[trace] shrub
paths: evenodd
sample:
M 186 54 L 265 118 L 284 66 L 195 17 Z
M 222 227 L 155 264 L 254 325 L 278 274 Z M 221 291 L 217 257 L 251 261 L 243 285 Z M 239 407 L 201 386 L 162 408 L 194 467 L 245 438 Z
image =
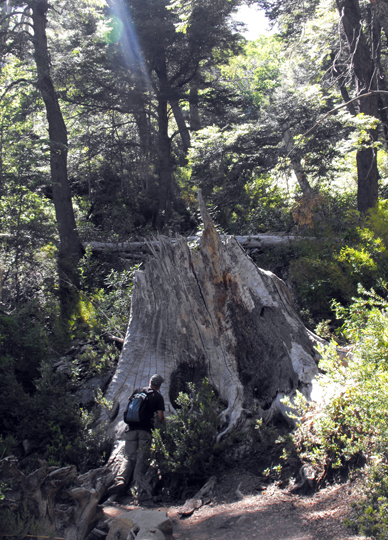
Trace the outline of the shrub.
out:
M 364 226 L 360 226 L 359 218 L 355 216 L 353 220 L 347 219 L 347 230 L 339 229 L 333 234 L 328 230 L 324 232 L 323 238 L 301 242 L 297 248 L 297 254 L 290 264 L 290 278 L 296 285 L 299 305 L 304 312 L 308 310 L 316 325 L 322 318 L 331 319 L 332 311 L 330 303 L 331 298 L 348 306 L 357 292 L 357 287 L 359 283 L 365 288 L 369 289 L 373 288 L 380 294 L 385 294 L 381 282 L 388 279 L 388 221 L 384 219 L 387 211 L 383 204 L 371 211 Z
M 349 527 L 368 537 L 378 540 L 388 540 L 388 516 L 387 512 L 388 506 L 388 465 L 385 458 L 384 462 L 376 463 L 367 468 L 366 472 L 362 485 L 362 491 L 360 494 L 360 500 L 352 504 L 353 510 L 353 518 L 345 520 L 345 524 Z
M 49 362 L 42 364 L 41 376 L 36 382 L 36 392 L 31 400 L 29 409 L 19 423 L 18 430 L 19 437 L 39 441 L 39 450 L 43 457 L 52 465 L 63 466 L 75 464 L 81 471 L 85 471 L 89 468 L 101 466 L 105 459 L 106 441 L 104 434 L 93 429 L 95 419 L 94 414 L 80 408 L 72 393 L 74 382 L 65 375 L 53 372 Z
M 189 393 L 180 393 L 177 399 L 178 407 L 176 413 L 168 417 L 164 427 L 153 430 L 153 440 L 151 448 L 151 460 L 158 469 L 166 484 L 170 484 L 175 490 L 179 485 L 181 491 L 190 484 L 206 479 L 214 469 L 217 457 L 221 450 L 221 445 L 216 440 L 219 425 L 218 402 L 209 383 L 206 379 L 198 390 L 191 383 Z
M 301 459 L 314 464 L 322 472 L 322 476 L 336 469 L 341 470 L 350 466 L 357 467 L 367 462 L 362 498 L 355 506 L 355 517 L 351 524 L 362 532 L 384 540 L 388 538 L 388 524 L 385 510 L 388 503 L 388 482 L 386 474 L 388 470 L 386 449 L 388 445 L 388 418 L 386 413 L 388 389 L 388 319 L 387 314 L 388 302 L 372 290 L 368 292 L 360 286 L 359 295 L 348 308 L 334 303 L 337 318 L 342 321 L 342 333 L 353 345 L 352 356 L 344 361 L 338 357 L 335 342 L 321 352 L 322 356 L 319 366 L 324 373 L 321 378 L 321 384 L 335 389 L 325 408 L 313 417 L 304 410 L 300 416 L 303 416 L 294 435 L 294 440 Z
M 82 284 L 81 299 L 81 311 L 84 324 L 79 325 L 79 320 L 75 320 L 73 325 L 75 331 L 80 326 L 79 330 L 84 333 L 88 328 L 101 333 L 107 332 L 121 335 L 125 335 L 129 317 L 134 276 L 136 271 L 140 269 L 140 264 L 134 266 L 128 270 L 121 267 L 112 269 L 112 264 L 105 263 L 93 255 L 92 251 L 88 248 L 85 255 L 80 263 L 80 272 Z

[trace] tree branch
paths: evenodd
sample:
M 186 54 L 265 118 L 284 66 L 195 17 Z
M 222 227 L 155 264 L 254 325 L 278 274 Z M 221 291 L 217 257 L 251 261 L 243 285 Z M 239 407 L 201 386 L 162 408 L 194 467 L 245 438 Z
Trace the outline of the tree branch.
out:
M 33 82 L 28 80 L 28 79 L 21 78 L 16 80 L 11 83 L 7 87 L 0 98 L 0 102 L 4 99 L 5 95 L 14 87 L 22 83 L 33 84 Z
M 327 118 L 341 109 L 347 107 L 352 103 L 362 98 L 380 94 L 388 95 L 388 91 L 379 90 L 373 91 L 363 94 L 359 95 L 358 97 L 354 98 L 347 102 L 335 108 L 330 111 L 320 120 L 306 132 L 301 136 L 301 140 L 290 150 L 286 157 L 288 158 L 294 150 L 298 148 L 302 143 L 303 139 L 304 139 L 319 125 Z

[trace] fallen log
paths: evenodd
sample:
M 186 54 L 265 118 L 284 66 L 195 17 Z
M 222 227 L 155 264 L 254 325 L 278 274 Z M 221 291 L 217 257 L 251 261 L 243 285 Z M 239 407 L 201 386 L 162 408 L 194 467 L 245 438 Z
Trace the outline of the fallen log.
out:
M 95 252 L 118 252 L 124 256 L 133 257 L 139 257 L 138 252 L 152 254 L 154 250 L 159 248 L 162 241 L 168 241 L 174 244 L 179 241 L 179 237 L 173 238 L 162 237 L 163 239 L 154 239 L 150 241 L 106 242 L 91 241 L 82 243 L 85 250 L 88 246 Z M 220 235 L 221 241 L 226 241 L 233 237 L 244 249 L 249 250 L 266 246 L 284 245 L 296 241 L 296 242 L 307 238 L 299 235 L 289 234 L 285 232 L 277 233 L 265 233 L 261 234 L 244 236 Z M 202 236 L 190 236 L 185 238 L 186 242 L 192 246 L 199 245 Z

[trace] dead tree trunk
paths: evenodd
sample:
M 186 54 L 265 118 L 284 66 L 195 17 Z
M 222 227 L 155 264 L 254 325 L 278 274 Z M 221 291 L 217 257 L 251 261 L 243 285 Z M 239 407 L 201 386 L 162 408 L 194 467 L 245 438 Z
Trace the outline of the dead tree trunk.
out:
M 114 403 L 114 418 L 104 415 L 101 421 L 108 421 L 108 432 L 112 440 L 117 439 L 123 430 L 122 413 L 128 395 L 137 387 L 147 384 L 151 375 L 157 371 L 166 379 L 162 389 L 166 404 L 166 410 L 173 410 L 177 395 L 189 381 L 196 382 L 208 378 L 226 406 L 223 416 L 224 424 L 223 436 L 244 417 L 247 411 L 267 420 L 279 409 L 281 396 L 290 395 L 298 388 L 308 397 L 312 380 L 317 373 L 316 356 L 307 331 L 292 307 L 290 295 L 284 283 L 270 272 L 258 269 L 233 237 L 222 242 L 199 194 L 200 208 L 205 227 L 199 249 L 190 250 L 185 240 L 181 239 L 174 243 L 162 242 L 153 259 L 148 262 L 145 270 L 136 274 L 130 321 L 121 357 L 114 377 L 105 397 Z

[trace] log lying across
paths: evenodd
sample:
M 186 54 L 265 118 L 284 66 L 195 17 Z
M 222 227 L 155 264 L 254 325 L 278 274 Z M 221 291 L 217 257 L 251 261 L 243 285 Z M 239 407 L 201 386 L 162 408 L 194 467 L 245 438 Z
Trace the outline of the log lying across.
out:
M 130 253 L 132 254 L 141 252 L 152 253 L 154 249 L 158 249 L 162 240 L 154 239 L 150 241 L 106 242 L 91 241 L 82 243 L 84 248 L 90 247 L 94 252 L 109 252 Z M 271 246 L 289 244 L 290 242 L 304 240 L 307 238 L 299 235 L 291 235 L 285 232 L 281 232 L 276 234 L 272 233 L 267 233 L 245 236 L 233 236 L 233 237 L 243 248 L 248 250 L 265 246 Z M 185 238 L 186 242 L 194 245 L 200 242 L 201 236 L 190 236 Z M 231 235 L 220 235 L 221 241 L 226 241 L 232 237 Z M 169 238 L 168 240 L 173 244 L 179 241 L 179 238 Z
M 152 254 L 143 270 L 136 273 L 129 325 L 118 366 L 105 397 L 114 403 L 115 414 L 104 413 L 101 420 L 108 424 L 108 433 L 112 440 L 118 439 L 123 430 L 122 413 L 128 396 L 135 388 L 147 385 L 151 374 L 158 372 L 166 379 L 162 389 L 168 410 L 173 411 L 179 391 L 186 391 L 188 382 L 198 383 L 207 377 L 226 407 L 221 418 L 225 426 L 219 437 L 225 436 L 234 426 L 241 425 L 247 416 L 264 418 L 266 422 L 275 414 L 285 413 L 281 400 L 284 395 L 292 396 L 298 388 L 308 397 L 312 381 L 317 372 L 317 356 L 310 336 L 294 309 L 289 292 L 283 281 L 270 272 L 258 268 L 234 237 L 223 238 L 219 236 L 199 193 L 200 208 L 204 226 L 204 231 L 197 246 L 189 247 L 186 238 L 179 238 L 174 242 L 161 238 L 157 246 L 150 243 Z

